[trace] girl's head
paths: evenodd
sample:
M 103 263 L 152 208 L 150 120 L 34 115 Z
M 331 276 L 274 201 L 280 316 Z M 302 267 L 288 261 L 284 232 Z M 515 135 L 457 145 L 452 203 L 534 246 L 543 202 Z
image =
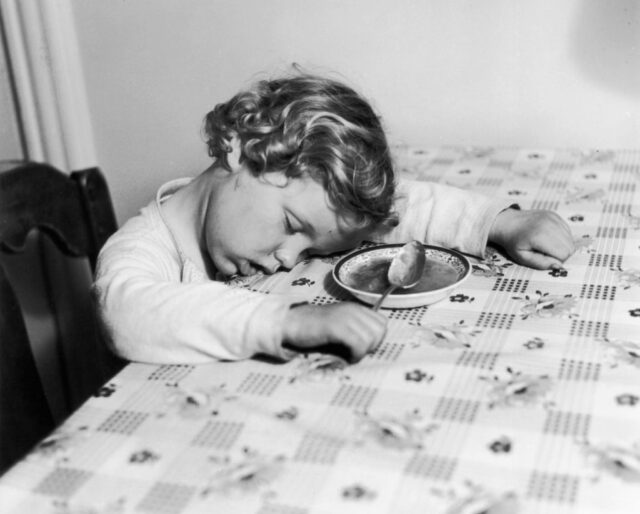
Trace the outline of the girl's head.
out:
M 393 169 L 386 138 L 379 119 L 367 101 L 350 88 L 334 80 L 311 75 L 300 74 L 292 77 L 260 81 L 251 88 L 236 95 L 229 101 L 218 105 L 205 117 L 205 129 L 209 154 L 229 170 L 227 156 L 232 150 L 231 142 L 234 137 L 240 142 L 240 162 L 248 167 L 255 176 L 281 171 L 289 178 L 310 177 L 324 187 L 330 203 L 336 210 L 355 217 L 364 226 L 374 227 L 383 224 L 393 224 L 396 218 L 392 210 L 395 187 Z

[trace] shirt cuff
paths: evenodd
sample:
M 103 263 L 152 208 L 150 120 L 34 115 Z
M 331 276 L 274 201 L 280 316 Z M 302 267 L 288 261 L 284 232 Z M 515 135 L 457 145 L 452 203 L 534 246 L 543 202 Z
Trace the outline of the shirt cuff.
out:
M 500 213 L 511 208 L 519 208 L 505 199 L 495 199 L 487 203 L 484 208 L 479 214 L 476 219 L 472 230 L 476 232 L 478 236 L 474 241 L 478 246 L 470 250 L 469 253 L 480 256 L 484 258 L 488 257 L 487 252 L 487 246 L 489 242 L 489 235 L 494 222 Z
M 300 302 L 292 301 L 291 297 L 275 295 L 267 295 L 264 300 L 256 306 L 256 311 L 250 320 L 247 327 L 246 335 L 247 341 L 257 341 L 256 353 L 267 354 L 286 361 L 290 360 L 299 354 L 298 353 L 283 346 L 283 330 L 287 314 L 292 305 Z

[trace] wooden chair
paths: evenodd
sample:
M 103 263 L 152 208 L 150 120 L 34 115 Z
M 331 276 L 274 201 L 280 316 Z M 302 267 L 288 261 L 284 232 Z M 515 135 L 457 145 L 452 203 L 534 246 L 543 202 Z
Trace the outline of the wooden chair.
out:
M 107 184 L 99 169 L 95 168 L 74 172 L 68 175 L 48 165 L 28 162 L 4 163 L 0 169 L 0 250 L 12 254 L 23 252 L 29 232 L 36 230 L 47 236 L 65 256 L 86 257 L 93 273 L 99 251 L 107 239 L 116 230 L 117 225 Z M 7 274 L 0 262 L 0 473 L 21 457 L 54 428 L 54 422 L 35 362 L 23 315 L 15 290 L 9 282 Z

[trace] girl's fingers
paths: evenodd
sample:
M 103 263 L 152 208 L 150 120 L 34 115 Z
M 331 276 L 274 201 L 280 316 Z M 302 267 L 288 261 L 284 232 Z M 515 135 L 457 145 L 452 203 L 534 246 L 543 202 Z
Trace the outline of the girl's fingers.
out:
M 523 247 L 523 250 L 528 250 L 540 253 L 555 258 L 561 262 L 565 260 L 574 252 L 575 248 L 573 239 L 570 235 L 570 231 L 567 235 L 563 230 L 554 230 L 539 233 L 531 240 L 529 248 Z
M 552 256 L 534 251 L 525 251 L 520 254 L 520 262 L 525 265 L 529 266 L 536 269 L 559 269 L 563 267 L 563 262 L 560 260 Z

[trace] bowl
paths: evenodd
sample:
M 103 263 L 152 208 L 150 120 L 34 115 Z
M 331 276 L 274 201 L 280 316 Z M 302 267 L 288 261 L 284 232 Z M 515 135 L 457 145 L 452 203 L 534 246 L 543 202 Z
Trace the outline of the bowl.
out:
M 423 245 L 426 259 L 426 263 L 421 280 L 417 285 L 407 289 L 397 289 L 384 300 L 381 307 L 394 309 L 401 308 L 413 308 L 433 304 L 445 298 L 468 278 L 472 269 L 470 261 L 463 255 L 453 250 L 431 245 Z M 359 249 L 341 258 L 334 267 L 332 273 L 335 282 L 341 287 L 363 302 L 371 305 L 375 304 L 389 284 L 387 277 L 387 272 L 392 259 L 404 244 L 385 244 Z

